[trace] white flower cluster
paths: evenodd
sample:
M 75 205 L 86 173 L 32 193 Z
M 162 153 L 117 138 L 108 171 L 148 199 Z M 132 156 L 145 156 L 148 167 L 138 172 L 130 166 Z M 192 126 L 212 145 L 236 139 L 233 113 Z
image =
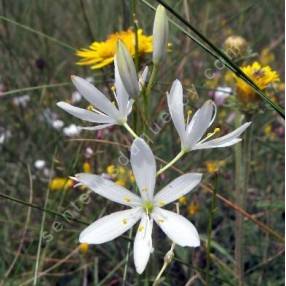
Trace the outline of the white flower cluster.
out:
M 80 95 L 90 103 L 92 107 L 85 109 L 79 108 L 64 102 L 58 102 L 58 106 L 70 114 L 84 121 L 97 124 L 91 127 L 82 127 L 80 129 L 97 130 L 116 125 L 121 125 L 135 137 L 130 150 L 131 154 L 130 162 L 140 194 L 135 194 L 123 187 L 101 176 L 87 173 L 76 174 L 74 178 L 79 184 L 87 187 L 96 193 L 115 202 L 129 207 L 129 209 L 113 213 L 97 220 L 81 232 L 79 239 L 80 243 L 97 244 L 105 243 L 112 240 L 124 233 L 140 221 L 134 243 L 134 261 L 137 272 L 142 274 L 153 250 L 151 237 L 154 221 L 173 242 L 181 246 L 198 247 L 200 243 L 198 232 L 192 223 L 181 215 L 162 208 L 185 195 L 195 188 L 201 182 L 202 174 L 198 173 L 188 173 L 181 176 L 172 181 L 161 190 L 155 194 L 156 176 L 172 165 L 170 163 L 157 172 L 155 158 L 151 149 L 145 141 L 137 136 L 127 123 L 134 102 L 140 95 L 147 77 L 148 69 L 138 78 L 132 57 L 122 42 L 118 42 L 118 47 L 115 62 L 115 90 L 114 94 L 116 105 L 111 102 L 105 95 L 88 81 L 77 76 L 72 76 L 72 80 Z M 179 80 L 175 80 L 167 97 L 169 111 L 173 122 L 181 141 L 181 153 L 173 163 L 184 154 L 193 150 L 226 147 L 237 143 L 241 140 L 240 136 L 250 124 L 250 121 L 228 134 L 221 137 L 209 140 L 216 132 L 205 134 L 214 121 L 216 114 L 216 104 L 210 100 L 206 101 L 194 114 L 192 118 L 184 119 L 183 88 Z M 159 5 L 156 14 L 153 32 L 153 64 L 156 65 L 165 58 L 168 42 L 168 21 L 165 9 Z

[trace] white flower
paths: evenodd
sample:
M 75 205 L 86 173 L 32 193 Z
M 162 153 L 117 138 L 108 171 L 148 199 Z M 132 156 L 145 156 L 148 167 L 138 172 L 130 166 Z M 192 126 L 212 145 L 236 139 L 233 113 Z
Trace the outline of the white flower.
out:
M 53 120 L 51 123 L 53 128 L 57 130 L 61 129 L 64 125 L 64 122 L 62 120 L 56 119 L 57 120 Z
M 74 124 L 70 124 L 70 125 L 64 128 L 63 129 L 64 136 L 65 135 L 69 137 L 73 137 L 79 135 L 81 130 L 79 127 Z
M 248 122 L 228 134 L 218 138 L 206 141 L 208 139 L 212 137 L 219 129 L 215 129 L 212 133 L 208 134 L 203 140 L 202 138 L 214 120 L 216 115 L 216 106 L 214 102 L 210 100 L 206 101 L 201 108 L 197 110 L 190 121 L 188 119 L 185 124 L 183 100 L 183 91 L 182 86 L 179 80 L 174 80 L 170 93 L 167 96 L 168 106 L 174 124 L 180 137 L 182 148 L 185 152 L 193 150 L 226 147 L 237 143 L 241 141 L 240 135 L 247 129 L 251 122 Z
M 14 105 L 23 107 L 24 108 L 25 108 L 30 100 L 30 95 L 24 95 L 22 96 L 14 97 L 12 101 Z
M 34 163 L 35 168 L 41 170 L 45 167 L 46 163 L 45 161 L 40 159 L 41 160 L 36 160 Z
M 81 243 L 98 244 L 104 243 L 112 240 L 124 233 L 133 226 L 141 219 L 135 239 L 134 244 L 134 260 L 136 271 L 140 274 L 143 272 L 148 262 L 150 254 L 153 250 L 151 237 L 154 220 L 159 226 L 172 241 L 181 246 L 185 246 L 196 247 L 200 245 L 200 241 L 198 233 L 192 223 L 182 216 L 173 212 L 163 209 L 162 206 L 166 205 L 185 195 L 198 185 L 201 180 L 202 175 L 198 173 L 188 173 L 181 176 L 171 182 L 160 191 L 154 195 L 156 176 L 156 164 L 154 156 L 149 146 L 142 139 L 138 138 L 133 143 L 131 149 L 131 164 L 132 168 L 140 194 L 140 197 L 134 194 L 123 187 L 116 184 L 99 176 L 85 173 L 77 174 L 76 177 L 78 183 L 88 187 L 96 193 L 115 202 L 128 206 L 131 209 L 116 212 L 99 219 L 93 223 L 81 232 L 79 240 Z
M 101 92 L 94 86 L 90 83 L 84 79 L 76 76 L 72 76 L 72 80 L 77 89 L 82 96 L 93 106 L 92 110 L 88 110 L 76 107 L 64 102 L 58 102 L 57 105 L 64 110 L 74 116 L 85 121 L 95 123 L 99 123 L 100 125 L 89 127 L 81 127 L 82 129 L 93 130 L 97 130 L 115 125 L 122 125 L 126 123 L 129 114 L 132 108 L 133 100 L 129 98 L 129 96 L 123 84 L 118 70 L 116 60 L 115 62 L 115 87 L 116 91 L 114 94 L 117 104 L 118 108 Z

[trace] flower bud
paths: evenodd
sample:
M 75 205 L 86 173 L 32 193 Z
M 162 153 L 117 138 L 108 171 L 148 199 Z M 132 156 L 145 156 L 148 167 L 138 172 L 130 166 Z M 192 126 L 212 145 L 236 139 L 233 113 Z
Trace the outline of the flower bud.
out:
M 135 97 L 139 95 L 139 88 L 138 79 L 135 66 L 132 58 L 128 50 L 122 41 L 118 40 L 117 45 L 116 60 L 120 77 L 125 88 L 127 92 L 131 97 Z
M 160 62 L 165 58 L 167 52 L 168 40 L 168 20 L 165 8 L 161 5 L 160 4 L 157 8 L 154 21 L 153 30 L 153 63 L 156 65 Z

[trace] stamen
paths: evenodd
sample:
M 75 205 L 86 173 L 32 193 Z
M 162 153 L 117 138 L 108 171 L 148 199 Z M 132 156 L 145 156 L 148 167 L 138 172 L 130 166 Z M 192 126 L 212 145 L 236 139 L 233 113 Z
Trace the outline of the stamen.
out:
M 186 124 L 189 124 L 190 118 L 193 112 L 191 111 L 193 110 L 188 110 L 187 115 L 187 119 Z
M 159 206 L 161 207 L 165 205 L 167 203 L 165 201 L 161 200 L 159 202 Z
M 199 142 L 199 143 L 203 143 L 204 142 L 215 135 L 216 133 L 220 132 L 220 128 L 215 128 L 213 132 L 207 134 L 207 135 L 204 139 Z
M 144 230 L 144 226 L 142 225 L 140 225 L 138 229 L 139 232 L 142 232 Z
M 93 111 L 94 113 L 94 107 L 92 105 L 88 105 L 88 107 L 86 109 L 89 111 Z
M 126 195 L 123 199 L 126 203 L 130 203 L 131 201 L 131 199 L 127 196 Z
M 126 218 L 122 220 L 122 223 L 126 225 L 128 222 L 128 220 Z

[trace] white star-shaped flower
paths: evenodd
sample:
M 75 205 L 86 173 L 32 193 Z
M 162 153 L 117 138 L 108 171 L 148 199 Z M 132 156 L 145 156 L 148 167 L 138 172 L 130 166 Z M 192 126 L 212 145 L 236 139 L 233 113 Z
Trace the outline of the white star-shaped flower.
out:
M 131 165 L 140 194 L 140 196 L 136 195 L 123 187 L 101 177 L 93 174 L 82 173 L 75 176 L 77 181 L 81 184 L 89 188 L 98 194 L 110 200 L 130 207 L 130 209 L 116 212 L 99 219 L 93 223 L 81 232 L 79 240 L 82 243 L 95 244 L 99 244 L 110 241 L 121 235 L 141 220 L 137 232 L 134 243 L 134 260 L 136 271 L 140 274 L 143 272 L 148 262 L 150 254 L 153 250 L 151 237 L 154 220 L 172 241 L 181 246 L 199 247 L 200 243 L 198 232 L 192 223 L 181 215 L 168 210 L 161 208 L 185 195 L 197 186 L 201 180 L 202 174 L 198 173 L 188 173 L 181 176 L 171 182 L 160 191 L 154 195 L 156 176 L 156 164 L 154 156 L 150 148 L 143 139 L 138 138 L 133 143 L 131 149 Z
M 82 120 L 94 123 L 98 123 L 100 125 L 89 127 L 81 127 L 82 129 L 91 130 L 97 130 L 112 126 L 113 125 L 123 125 L 127 122 L 127 118 L 131 111 L 134 100 L 128 94 L 122 80 L 118 70 L 117 62 L 116 59 L 114 63 L 115 67 L 115 90 L 114 95 L 117 103 L 117 107 L 100 91 L 88 81 L 80 77 L 76 76 L 71 77 L 73 83 L 79 92 L 93 107 L 89 110 L 76 107 L 65 102 L 58 102 L 57 105 L 68 113 Z M 139 88 L 140 90 L 145 83 L 146 77 L 148 70 L 146 67 L 138 81 Z
M 216 133 L 216 131 L 207 135 L 203 140 L 203 136 L 214 121 L 216 114 L 216 104 L 211 100 L 207 100 L 200 109 L 197 110 L 190 121 L 186 123 L 184 115 L 183 90 L 180 80 L 175 80 L 172 85 L 170 93 L 167 96 L 168 106 L 175 127 L 180 137 L 182 148 L 185 152 L 193 150 L 225 147 L 233 145 L 241 141 L 239 137 L 249 126 L 252 122 L 247 122 L 230 133 L 216 139 L 208 140 L 211 137 Z

